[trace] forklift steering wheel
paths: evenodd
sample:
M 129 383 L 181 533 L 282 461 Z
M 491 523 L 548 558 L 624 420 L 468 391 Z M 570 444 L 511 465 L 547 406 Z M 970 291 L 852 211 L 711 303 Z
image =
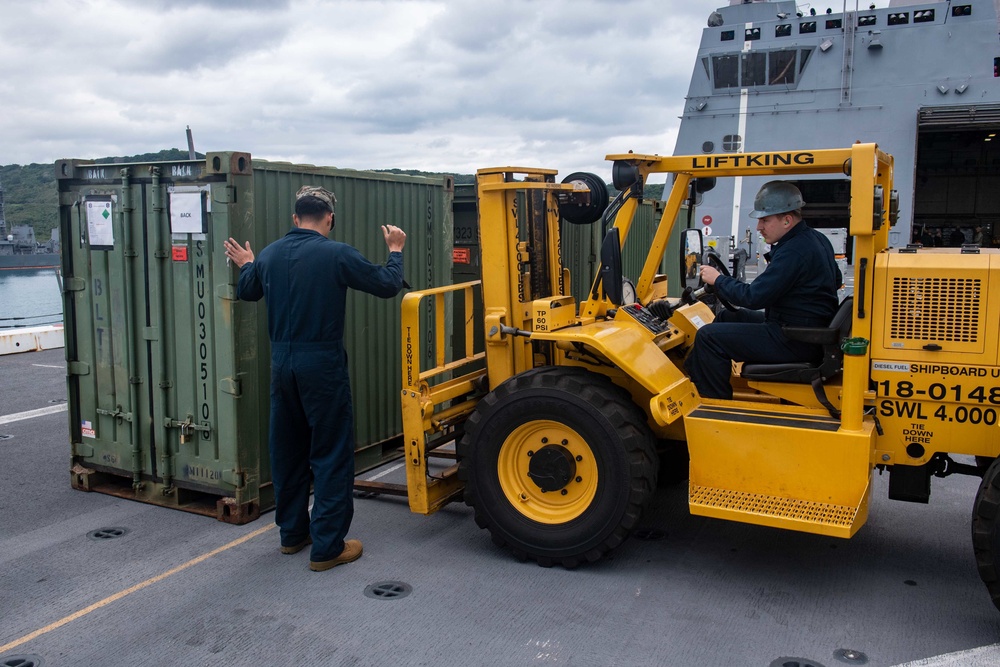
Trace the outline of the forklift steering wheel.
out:
M 718 271 L 722 276 L 730 277 L 730 273 L 721 257 L 713 251 L 709 251 L 705 253 L 705 263 Z M 711 285 L 705 284 L 704 287 L 706 294 L 712 295 L 729 311 L 735 312 L 739 310 L 726 299 Z

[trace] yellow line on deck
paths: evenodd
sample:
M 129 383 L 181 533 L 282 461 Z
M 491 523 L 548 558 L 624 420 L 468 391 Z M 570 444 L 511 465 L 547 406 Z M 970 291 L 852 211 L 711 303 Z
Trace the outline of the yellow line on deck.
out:
M 84 608 L 59 620 L 0 647 L 0 654 L 5 653 L 45 634 L 61 627 L 86 615 L 167 578 L 227 550 L 239 545 L 263 533 L 276 527 L 275 523 L 256 530 L 244 536 L 156 576 L 130 587 Z

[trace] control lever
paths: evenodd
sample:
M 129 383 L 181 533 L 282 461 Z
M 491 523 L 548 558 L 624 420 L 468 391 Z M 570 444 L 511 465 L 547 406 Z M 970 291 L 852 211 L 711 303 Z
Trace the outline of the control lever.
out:
M 673 304 L 664 299 L 653 301 L 646 307 L 650 312 L 658 318 L 665 321 L 669 320 L 675 310 L 683 305 L 691 305 L 698 302 L 699 298 L 706 293 L 704 287 L 695 290 L 690 287 L 686 287 L 677 302 Z

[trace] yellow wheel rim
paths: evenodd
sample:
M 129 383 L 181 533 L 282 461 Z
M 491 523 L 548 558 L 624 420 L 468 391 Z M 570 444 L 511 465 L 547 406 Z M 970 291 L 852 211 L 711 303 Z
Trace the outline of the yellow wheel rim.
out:
M 540 523 L 561 525 L 578 517 L 593 503 L 598 483 L 598 472 L 592 449 L 576 431 L 561 423 L 549 420 L 534 420 L 521 425 L 508 436 L 501 447 L 498 459 L 498 476 L 501 488 L 509 503 L 524 516 Z M 561 489 L 545 491 L 528 475 L 532 456 L 544 447 L 553 448 L 573 461 L 574 473 Z

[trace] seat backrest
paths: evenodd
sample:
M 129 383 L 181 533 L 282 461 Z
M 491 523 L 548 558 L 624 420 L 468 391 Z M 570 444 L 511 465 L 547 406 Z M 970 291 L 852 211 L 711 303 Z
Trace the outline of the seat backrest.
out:
M 841 303 L 830 324 L 829 328 L 838 330 L 843 338 L 849 335 L 852 322 L 853 308 L 853 296 L 847 296 Z
M 829 329 L 836 330 L 839 335 L 834 343 L 823 346 L 823 358 L 819 370 L 821 376 L 824 380 L 834 375 L 841 370 L 843 362 L 843 353 L 841 346 L 843 339 L 849 336 L 853 319 L 853 297 L 849 296 L 842 301 L 830 324 Z

